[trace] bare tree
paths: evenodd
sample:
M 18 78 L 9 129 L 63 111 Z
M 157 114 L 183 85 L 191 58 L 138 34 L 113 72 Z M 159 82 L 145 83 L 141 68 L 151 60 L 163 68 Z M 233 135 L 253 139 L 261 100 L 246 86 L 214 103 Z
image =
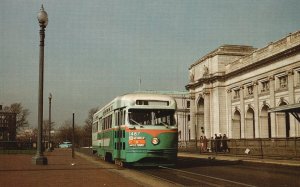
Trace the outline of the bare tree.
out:
M 79 126 L 75 124 L 75 145 L 76 147 L 81 146 L 91 146 L 92 142 L 92 137 L 91 139 L 92 134 L 93 114 L 99 109 L 97 108 L 93 108 L 89 110 L 88 117 L 85 121 L 85 123 L 83 126 Z M 56 130 L 57 132 L 53 138 L 54 143 L 57 144 L 61 143 L 64 141 L 71 141 L 72 139 L 72 122 L 71 120 L 67 120 Z M 47 129 L 49 125 L 47 124 L 49 123 L 45 122 L 45 128 Z
M 91 139 L 92 133 L 93 116 L 98 110 L 98 107 L 97 107 L 90 109 L 88 114 L 88 118 L 85 120 L 85 124 L 82 129 L 82 134 L 83 142 L 84 146 L 91 146 L 92 144 L 92 137 Z
M 63 123 L 63 124 L 57 131 L 57 132 L 53 138 L 54 143 L 57 144 L 61 143 L 65 141 L 72 141 L 72 121 L 70 120 L 68 120 Z M 75 147 L 76 147 L 80 146 L 81 134 L 81 128 L 75 124 L 74 134 L 75 144 L 74 143 Z
M 91 133 L 93 121 L 93 115 L 98 111 L 98 107 L 96 107 L 91 109 L 90 108 L 88 115 L 88 117 L 85 121 L 85 129 L 90 131 Z

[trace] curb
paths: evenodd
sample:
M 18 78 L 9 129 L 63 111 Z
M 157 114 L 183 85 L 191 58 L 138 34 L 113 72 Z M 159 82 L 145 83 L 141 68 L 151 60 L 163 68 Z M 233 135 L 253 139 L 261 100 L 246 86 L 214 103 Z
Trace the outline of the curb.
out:
M 191 157 L 195 158 L 212 160 L 221 161 L 234 161 L 248 163 L 258 163 L 263 164 L 276 165 L 294 167 L 300 167 L 300 161 L 290 160 L 279 160 L 261 159 L 245 159 L 238 157 L 227 156 L 217 155 L 199 155 L 191 153 L 178 153 L 178 156 L 187 157 Z

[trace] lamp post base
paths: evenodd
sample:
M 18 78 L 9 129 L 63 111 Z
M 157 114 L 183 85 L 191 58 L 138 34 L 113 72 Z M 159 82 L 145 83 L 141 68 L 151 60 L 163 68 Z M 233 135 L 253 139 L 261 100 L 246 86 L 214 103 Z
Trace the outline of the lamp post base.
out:
M 36 156 L 32 158 L 32 164 L 39 165 L 47 165 L 48 163 L 47 157 L 42 156 L 38 155 L 36 155 Z

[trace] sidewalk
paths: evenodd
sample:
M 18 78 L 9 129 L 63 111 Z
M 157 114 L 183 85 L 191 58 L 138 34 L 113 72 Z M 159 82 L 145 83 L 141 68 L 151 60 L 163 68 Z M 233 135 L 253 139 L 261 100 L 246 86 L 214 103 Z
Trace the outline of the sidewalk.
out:
M 48 165 L 35 165 L 31 163 L 33 155 L 15 154 L 0 154 L 0 184 L 4 187 L 23 187 L 50 186 L 61 187 L 90 186 L 128 186 L 132 187 L 143 186 L 114 172 L 110 172 L 113 170 L 122 170 L 122 169 L 111 164 L 109 167 L 99 165 L 77 156 L 73 160 L 71 156 L 71 150 L 67 149 L 56 149 L 52 152 L 45 154 L 48 160 Z
M 300 161 L 298 160 L 284 160 L 265 158 L 267 159 L 254 158 L 238 156 L 228 154 L 224 154 L 206 153 L 201 153 L 201 154 L 186 152 L 180 152 L 179 151 L 178 156 L 185 157 L 190 157 L 206 159 L 210 159 L 228 161 L 236 161 L 249 162 L 256 163 L 271 164 L 276 165 L 289 166 L 300 167 Z
M 68 187 L 87 186 L 91 187 L 96 186 L 128 186 L 132 187 L 139 186 L 175 186 L 172 184 L 158 180 L 149 176 L 145 176 L 140 173 L 130 170 L 121 168 L 113 164 L 108 164 L 94 159 L 81 153 L 76 153 L 75 159 L 72 159 L 70 149 L 56 149 L 52 152 L 45 154 L 48 160 L 48 165 L 35 165 L 31 163 L 32 157 L 35 155 L 15 154 L 0 154 L 0 184 L 4 187 L 36 187 L 43 186 Z M 238 157 L 230 155 L 218 155 L 211 153 L 200 154 L 184 152 L 179 152 L 177 156 L 186 157 L 190 157 L 219 160 L 232 161 L 255 162 L 288 166 L 293 166 L 300 167 L 300 161 L 294 160 L 255 159 L 243 157 Z

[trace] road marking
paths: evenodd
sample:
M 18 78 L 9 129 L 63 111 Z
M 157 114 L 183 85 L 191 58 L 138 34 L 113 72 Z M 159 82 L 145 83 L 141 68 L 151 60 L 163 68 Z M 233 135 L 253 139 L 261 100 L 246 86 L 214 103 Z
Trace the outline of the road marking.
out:
M 189 174 L 196 175 L 209 178 L 222 181 L 231 183 L 239 185 L 241 185 L 249 187 L 254 187 L 256 186 L 252 185 L 247 184 L 238 182 L 229 180 L 216 177 L 214 177 L 206 175 L 195 173 L 190 172 L 182 170 L 171 168 L 166 167 L 162 166 L 158 166 L 161 168 L 172 170 L 180 172 Z

